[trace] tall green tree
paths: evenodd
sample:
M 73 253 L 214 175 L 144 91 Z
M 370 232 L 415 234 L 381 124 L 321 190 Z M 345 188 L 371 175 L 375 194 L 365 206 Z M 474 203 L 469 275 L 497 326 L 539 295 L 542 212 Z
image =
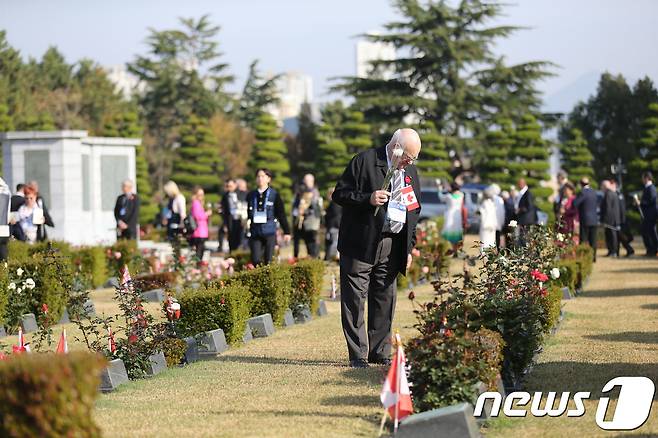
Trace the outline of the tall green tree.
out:
M 655 174 L 658 173 L 658 102 L 648 105 L 648 114 L 642 124 L 642 129 L 638 143 L 639 156 L 631 162 L 629 169 L 632 176 L 629 182 L 629 187 L 634 190 L 640 189 L 640 175 L 645 171 L 649 171 Z
M 286 156 L 287 150 L 283 140 L 283 136 L 272 116 L 264 112 L 257 120 L 255 126 L 255 137 L 256 141 L 252 149 L 251 157 L 249 164 L 250 175 L 252 178 L 258 168 L 268 168 L 273 172 L 274 178 L 271 185 L 279 192 L 285 204 L 289 206 L 292 201 L 292 181 L 290 178 L 290 164 Z
M 584 177 L 594 180 L 594 170 L 592 164 L 594 158 L 588 147 L 587 143 L 581 131 L 575 128 L 570 130 L 568 136 L 560 146 L 560 150 L 562 157 L 562 167 L 568 174 L 570 180 L 577 183 Z
M 240 98 L 238 114 L 240 121 L 246 126 L 253 129 L 257 121 L 262 114 L 267 111 L 268 106 L 278 103 L 279 99 L 276 83 L 280 76 L 280 74 L 266 80 L 258 70 L 258 60 L 254 60 L 250 65 L 247 79 Z
M 300 110 L 300 113 L 297 119 L 299 128 L 297 134 L 293 137 L 287 138 L 288 152 L 291 168 L 291 175 L 295 181 L 300 180 L 304 174 L 314 171 L 318 150 L 318 126 L 313 118 L 312 109 L 310 103 L 303 103 Z
M 188 117 L 185 124 L 180 129 L 180 146 L 177 151 L 178 159 L 174 162 L 171 179 L 175 181 L 184 192 L 191 193 L 193 188 L 198 185 L 204 189 L 210 201 L 216 201 L 219 193 L 219 183 L 220 165 L 217 150 L 217 141 L 208 125 L 208 120 L 193 114 Z
M 440 180 L 445 183 L 449 178 L 450 161 L 446 146 L 445 140 L 441 134 L 440 135 L 431 121 L 427 121 L 422 123 L 416 128 L 421 138 L 422 148 L 417 166 L 420 176 L 424 178 L 432 178 Z
M 222 55 L 217 38 L 220 28 L 212 24 L 206 14 L 197 20 L 192 18 L 180 19 L 181 29 L 155 30 L 151 29 L 147 42 L 149 48 L 147 55 L 139 55 L 128 67 L 146 86 L 145 92 L 138 98 L 150 142 L 147 146 L 147 151 L 153 173 L 153 181 L 157 186 L 161 187 L 176 157 L 174 146 L 179 140 L 177 130 L 192 114 L 204 119 L 209 119 L 215 112 L 227 109 L 231 100 L 224 88 L 234 78 L 226 73 L 228 65 L 221 61 Z
M 496 127 L 491 127 L 485 136 L 482 149 L 478 161 L 477 169 L 482 181 L 486 183 L 497 183 L 500 185 L 506 185 L 515 184 L 514 176 L 510 170 L 510 158 L 511 150 L 516 142 L 516 137 L 513 124 L 510 119 L 499 120 Z
M 511 151 L 512 162 L 510 166 L 512 173 L 515 178 L 525 178 L 528 185 L 537 199 L 537 204 L 543 211 L 547 212 L 551 211 L 547 198 L 554 192 L 550 187 L 544 187 L 543 184 L 549 180 L 549 176 L 548 172 L 550 165 L 548 161 L 549 157 L 549 148 L 546 142 L 542 137 L 542 128 L 534 116 L 528 114 L 523 117 L 521 122 L 517 125 L 514 137 L 515 142 Z
M 369 148 L 372 147 L 371 128 L 369 124 L 365 122 L 363 112 L 351 110 L 347 112 L 345 120 L 342 123 L 340 127 L 340 134 L 347 148 L 347 152 L 351 156 Z
M 318 187 L 325 191 L 331 187 L 334 187 L 342 174 L 352 155 L 348 154 L 347 147 L 334 128 L 330 123 L 326 122 L 321 125 L 318 130 L 318 151 L 316 159 L 316 168 L 315 173 Z
M 0 133 L 14 130 L 13 120 L 9 114 L 9 110 L 6 104 L 0 104 Z M 3 160 L 2 145 L 0 142 L 0 176 L 3 172 Z

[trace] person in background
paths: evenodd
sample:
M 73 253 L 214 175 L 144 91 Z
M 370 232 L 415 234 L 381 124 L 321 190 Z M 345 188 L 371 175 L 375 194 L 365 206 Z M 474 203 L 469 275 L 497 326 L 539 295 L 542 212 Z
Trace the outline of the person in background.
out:
M 196 227 L 190 235 L 189 240 L 190 244 L 195 250 L 195 252 L 198 263 L 202 262 L 205 249 L 205 243 L 208 239 L 209 235 L 209 217 L 211 216 L 212 212 L 210 208 L 204 210 L 205 193 L 201 187 L 197 186 L 193 191 L 191 206 L 190 211 L 190 216 L 195 219 Z
M 122 184 L 122 193 L 116 200 L 114 211 L 114 215 L 117 226 L 117 238 L 133 240 L 137 238 L 137 233 L 140 204 L 140 200 L 138 196 L 134 191 L 134 183 L 130 180 L 125 180 Z
M 168 198 L 167 208 L 165 213 L 165 217 L 167 229 L 167 239 L 171 242 L 177 241 L 179 234 L 184 230 L 183 222 L 186 216 L 186 202 L 185 198 L 181 193 L 176 183 L 170 180 L 164 186 L 164 191 Z
M 534 197 L 524 178 L 520 178 L 518 181 L 519 192 L 515 200 L 515 212 L 519 228 L 519 244 L 524 247 L 526 243 L 526 236 L 530 228 L 538 223 L 537 209 L 535 204 Z
M 486 188 L 483 192 L 484 197 L 480 205 L 478 210 L 480 217 L 479 239 L 481 246 L 481 252 L 488 248 L 496 246 L 496 234 L 498 223 L 496 208 L 493 198 L 495 197 L 495 189 L 491 186 Z
M 493 200 L 496 212 L 496 228 L 495 243 L 497 248 L 501 248 L 502 233 L 503 229 L 507 223 L 506 220 L 506 214 L 505 203 L 501 195 L 501 188 L 497 184 L 493 184 L 489 187 L 491 187 L 493 194 Z
M 293 202 L 293 208 L 292 212 L 293 222 L 293 256 L 298 259 L 299 253 L 299 242 L 303 239 L 306 246 L 308 255 L 313 258 L 317 258 L 319 253 L 317 238 L 317 234 L 320 227 L 322 212 L 322 199 L 318 191 L 315 187 L 315 182 L 313 174 L 306 174 L 303 178 L 303 182 L 298 191 Z
M 597 234 L 598 218 L 598 199 L 596 193 L 590 186 L 588 177 L 583 177 L 580 182 L 581 187 L 581 191 L 574 201 L 574 204 L 578 211 L 580 223 L 580 243 L 588 243 L 593 250 L 593 259 L 596 263 Z
M 327 196 L 330 201 L 326 210 L 325 219 L 326 236 L 325 243 L 325 261 L 335 260 L 337 256 L 337 251 L 338 237 L 342 213 L 342 207 L 331 199 L 335 188 L 333 187 L 329 189 Z
M 16 191 L 14 195 L 12 195 L 11 200 L 11 211 L 14 212 L 18 211 L 18 208 L 25 203 L 24 190 L 25 184 L 19 183 L 16 187 Z
M 277 219 L 282 229 L 286 243 L 290 240 L 290 229 L 286 216 L 284 204 L 278 192 L 269 185 L 273 176 L 270 170 L 266 168 L 259 168 L 256 173 L 256 190 L 251 191 L 247 196 L 248 217 L 250 221 L 250 232 L 249 243 L 252 265 L 269 264 L 272 260 L 276 239 Z
M 569 183 L 567 178 L 567 174 L 564 170 L 560 170 L 557 175 L 558 191 L 555 197 L 553 205 L 554 212 L 555 214 L 556 222 L 559 223 L 561 219 L 561 214 L 564 198 L 565 200 L 565 194 L 566 184 Z
M 38 241 L 46 241 L 48 238 L 47 233 L 46 226 L 51 227 L 55 226 L 53 221 L 50 215 L 47 207 L 45 201 L 39 192 L 39 186 L 37 181 L 31 181 L 27 184 L 30 186 L 36 191 L 36 202 L 39 208 L 42 210 L 44 219 L 43 222 L 38 225 L 37 236 Z
M 505 238 L 505 247 L 511 247 L 514 240 L 513 236 L 515 232 L 515 228 L 510 226 L 511 221 L 515 220 L 514 196 L 513 194 L 515 191 L 514 187 L 510 187 L 510 191 L 503 191 L 501 194 L 504 203 L 505 213 L 504 225 L 502 231 Z
M 635 252 L 631 244 L 634 238 L 627 220 L 626 212 L 627 212 L 626 204 L 624 196 L 619 189 L 615 179 L 610 179 L 611 188 L 616 194 L 619 199 L 620 213 L 620 220 L 619 241 L 626 251 L 626 257 L 631 257 Z
M 45 218 L 44 210 L 38 205 L 37 198 L 37 190 L 30 184 L 24 187 L 25 202 L 18 210 L 18 223 L 22 230 L 25 237 L 25 242 L 32 244 L 38 241 L 38 234 L 39 226 L 43 225 Z
M 244 249 L 248 249 L 248 242 L 246 225 L 248 220 L 248 207 L 247 202 L 248 186 L 246 180 L 242 178 L 238 178 L 236 181 L 236 191 L 238 198 L 239 203 L 238 206 L 238 214 L 242 222 L 242 239 L 240 247 Z
M 12 196 L 9 188 L 5 181 L 0 176 L 0 262 L 8 260 L 8 241 L 11 234 L 10 228 L 11 206 Z
M 641 199 L 638 203 L 640 210 L 642 214 L 641 231 L 646 251 L 645 257 L 655 257 L 658 251 L 658 235 L 656 231 L 656 222 L 658 218 L 657 203 L 657 193 L 656 188 L 653 183 L 653 177 L 650 171 L 642 173 L 642 181 L 644 186 Z
M 24 241 L 25 239 L 22 229 L 18 223 L 17 215 L 18 210 L 25 202 L 24 190 L 25 184 L 19 183 L 16 187 L 16 193 L 11 196 L 10 211 L 10 233 L 15 239 L 20 241 Z
M 574 204 L 576 198 L 575 193 L 575 187 L 569 181 L 563 187 L 561 204 L 559 212 L 559 216 L 561 219 L 558 223 L 558 229 L 561 233 L 573 236 L 576 231 L 575 227 L 578 220 L 578 210 Z
M 221 209 L 223 222 L 222 227 L 224 233 L 227 237 L 230 252 L 237 250 L 241 245 L 244 231 L 242 221 L 240 214 L 241 204 L 245 202 L 239 200 L 237 189 L 237 184 L 234 179 L 228 178 L 225 184 L 225 192 L 221 201 Z
M 467 227 L 467 212 L 464 203 L 464 193 L 460 191 L 460 186 L 454 182 L 451 185 L 450 193 L 447 198 L 447 208 L 444 214 L 444 222 L 441 234 L 443 238 L 447 240 L 452 244 L 455 254 L 463 240 L 464 232 Z
M 603 180 L 601 186 L 604 194 L 600 210 L 600 221 L 605 229 L 605 238 L 608 251 L 607 257 L 618 257 L 619 249 L 619 244 L 618 231 L 621 220 L 621 216 L 619 204 L 619 199 L 616 193 L 612 189 L 609 180 Z

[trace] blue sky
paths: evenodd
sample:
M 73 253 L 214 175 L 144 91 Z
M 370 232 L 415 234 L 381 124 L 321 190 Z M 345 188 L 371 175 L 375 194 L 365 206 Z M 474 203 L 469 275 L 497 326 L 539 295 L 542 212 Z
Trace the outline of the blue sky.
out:
M 0 0 L 0 28 L 7 30 L 10 43 L 25 55 L 39 57 L 51 45 L 56 45 L 71 62 L 87 56 L 105 65 L 123 64 L 145 50 L 144 40 L 150 27 L 160 29 L 176 26 L 178 16 L 196 17 L 209 12 L 213 21 L 223 27 L 219 36 L 225 59 L 238 79 L 233 89 L 241 87 L 249 62 L 255 58 L 261 59 L 261 68 L 275 72 L 292 70 L 304 72 L 313 76 L 316 100 L 327 100 L 325 93 L 330 77 L 354 74 L 355 67 L 355 34 L 381 28 L 382 24 L 395 18 L 396 14 L 388 0 L 277 0 L 189 0 L 185 3 L 178 0 L 147 1 L 119 0 L 108 2 L 86 0 Z M 623 74 L 633 80 L 646 75 L 658 80 L 658 0 L 519 0 L 508 7 L 502 23 L 530 27 L 498 45 L 497 51 L 513 63 L 539 59 L 552 61 L 560 65 L 556 76 L 540 84 L 546 96 L 558 106 L 565 106 L 593 90 L 598 74 L 606 70 Z

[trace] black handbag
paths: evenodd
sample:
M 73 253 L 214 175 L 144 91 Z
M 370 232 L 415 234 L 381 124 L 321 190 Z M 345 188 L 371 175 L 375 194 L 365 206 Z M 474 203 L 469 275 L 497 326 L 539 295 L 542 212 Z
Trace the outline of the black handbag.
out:
M 195 219 L 192 215 L 188 215 L 184 218 L 183 223 L 185 230 L 186 235 L 191 235 L 197 228 L 197 223 Z

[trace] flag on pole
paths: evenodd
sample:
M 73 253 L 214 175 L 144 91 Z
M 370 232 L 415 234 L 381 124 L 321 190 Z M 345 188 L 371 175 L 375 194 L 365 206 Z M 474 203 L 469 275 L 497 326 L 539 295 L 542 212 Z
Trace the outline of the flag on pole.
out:
M 394 422 L 394 426 L 396 430 L 400 420 L 413 413 L 413 409 L 410 391 L 405 370 L 406 361 L 399 334 L 395 334 L 395 338 L 397 346 L 395 356 L 388 373 L 380 396 L 380 400 Z
M 116 344 L 115 342 L 113 333 L 110 327 L 108 327 L 108 347 L 110 352 L 113 353 L 116 351 Z
M 330 298 L 333 300 L 335 300 L 337 295 L 337 284 L 336 277 L 335 273 L 332 273 L 331 282 L 331 291 Z
M 30 351 L 29 347 L 25 343 L 24 336 L 23 332 L 21 328 L 19 328 L 18 339 L 18 345 L 16 345 L 12 346 L 12 351 L 16 354 L 20 354 L 24 352 L 28 352 Z
M 56 353 L 61 354 L 66 354 L 69 352 L 68 347 L 66 336 L 66 331 L 67 330 L 63 329 L 56 349 Z
M 127 265 L 125 265 L 121 268 L 120 273 L 120 287 L 124 289 L 131 289 L 132 287 L 132 279 L 129 272 Z

